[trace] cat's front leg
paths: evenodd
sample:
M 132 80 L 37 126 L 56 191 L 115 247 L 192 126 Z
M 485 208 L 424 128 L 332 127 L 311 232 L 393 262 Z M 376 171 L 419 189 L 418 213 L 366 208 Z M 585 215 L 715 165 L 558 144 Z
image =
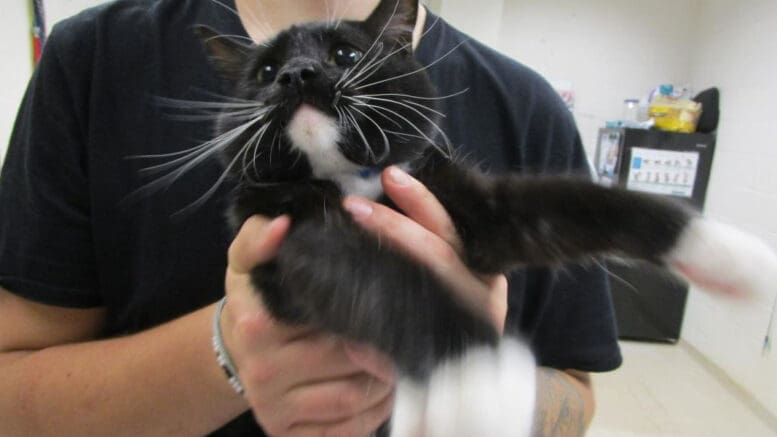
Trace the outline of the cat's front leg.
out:
M 613 255 L 661 264 L 676 245 L 682 232 L 696 215 L 686 207 L 665 198 L 598 186 L 586 180 L 569 177 L 523 177 L 515 175 L 485 175 L 473 169 L 447 162 L 419 171 L 419 177 L 440 200 L 451 215 L 463 243 L 466 260 L 474 269 L 489 273 L 505 271 L 521 265 L 541 265 L 550 266 L 583 260 L 602 255 Z
M 516 175 L 489 175 L 447 161 L 418 171 L 418 176 L 438 198 L 452 217 L 464 247 L 463 251 L 468 264 L 478 271 L 489 273 L 502 272 L 520 265 L 537 265 L 552 266 L 602 255 L 614 255 L 660 263 L 676 244 L 680 233 L 695 216 L 689 209 L 667 199 L 622 190 L 608 189 L 585 180 L 568 177 L 524 177 Z
M 586 180 L 564 177 L 523 177 L 515 175 L 489 176 L 448 161 L 420 169 L 417 175 L 439 199 L 453 219 L 462 242 L 466 262 L 476 270 L 487 273 L 505 271 L 520 265 L 556 266 L 566 262 L 578 262 L 601 256 L 647 261 L 662 266 L 684 280 L 710 291 L 731 295 L 769 294 L 777 273 L 777 254 L 762 241 L 733 227 L 708 220 L 672 198 L 599 186 Z

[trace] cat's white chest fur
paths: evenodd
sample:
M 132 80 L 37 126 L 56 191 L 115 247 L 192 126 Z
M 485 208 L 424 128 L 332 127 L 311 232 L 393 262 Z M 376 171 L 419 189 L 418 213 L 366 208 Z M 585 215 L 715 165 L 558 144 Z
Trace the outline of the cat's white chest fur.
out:
M 342 128 L 334 117 L 330 116 L 307 104 L 303 104 L 297 109 L 288 126 L 286 132 L 293 148 L 304 154 L 310 163 L 314 177 L 321 179 L 327 179 L 335 182 L 345 194 L 357 195 L 376 200 L 383 192 L 379 174 L 364 175 L 364 168 L 355 164 L 347 159 L 340 151 L 338 144 L 342 137 L 341 132 Z

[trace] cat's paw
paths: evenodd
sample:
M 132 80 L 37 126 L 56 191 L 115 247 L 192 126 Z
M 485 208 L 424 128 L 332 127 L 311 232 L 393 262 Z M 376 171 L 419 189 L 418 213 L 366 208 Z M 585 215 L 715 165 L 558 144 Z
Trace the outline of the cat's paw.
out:
M 423 386 L 410 380 L 401 380 L 398 387 L 391 429 L 391 437 L 521 437 L 530 435 L 533 418 L 536 393 L 536 370 L 534 358 L 525 343 L 512 339 L 504 339 L 498 348 L 484 346 L 471 349 L 457 359 L 444 363 L 435 369 L 427 385 Z
M 674 248 L 666 257 L 666 263 L 673 272 L 691 283 L 711 292 L 738 297 L 755 297 L 768 295 L 774 286 L 777 275 L 777 256 L 772 249 L 761 240 L 734 227 L 702 218 L 697 218 L 688 223 Z

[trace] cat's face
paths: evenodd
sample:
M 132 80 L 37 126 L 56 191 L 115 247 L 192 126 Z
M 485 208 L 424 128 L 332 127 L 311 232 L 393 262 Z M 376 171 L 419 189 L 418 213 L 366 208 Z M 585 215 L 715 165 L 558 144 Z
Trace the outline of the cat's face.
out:
M 233 131 L 228 137 L 232 144 L 225 148 L 227 163 L 236 163 L 231 170 L 253 179 L 287 178 L 295 171 L 312 171 L 314 176 L 326 178 L 344 172 L 355 172 L 410 161 L 420 156 L 426 148 L 434 144 L 437 116 L 433 108 L 434 90 L 421 66 L 413 58 L 411 43 L 417 8 L 416 0 L 383 0 L 367 20 L 362 22 L 316 23 L 295 26 L 282 32 L 265 45 L 243 46 L 201 28 L 200 33 L 212 59 L 222 74 L 234 85 L 236 102 L 256 105 L 254 113 L 225 111 L 218 126 L 222 133 Z

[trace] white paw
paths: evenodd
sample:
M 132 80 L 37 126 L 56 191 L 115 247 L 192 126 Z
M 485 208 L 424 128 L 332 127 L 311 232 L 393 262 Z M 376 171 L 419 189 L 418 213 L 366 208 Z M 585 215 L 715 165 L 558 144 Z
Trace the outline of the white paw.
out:
M 423 387 L 409 380 L 403 380 L 399 383 L 392 422 L 392 437 L 514 437 L 529 436 L 532 427 L 536 391 L 535 387 L 536 369 L 534 358 L 526 345 L 514 339 L 504 339 L 498 348 L 480 347 L 471 350 L 457 360 L 447 362 L 435 369 L 427 386 Z

